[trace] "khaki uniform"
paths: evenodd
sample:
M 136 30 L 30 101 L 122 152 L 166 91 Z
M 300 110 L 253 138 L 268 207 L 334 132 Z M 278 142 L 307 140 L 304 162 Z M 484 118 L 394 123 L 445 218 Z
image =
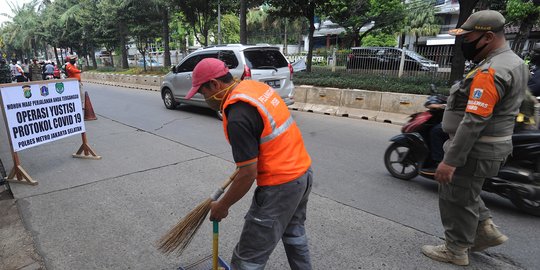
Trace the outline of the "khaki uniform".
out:
M 30 66 L 31 80 L 34 81 L 38 81 L 43 80 L 42 73 L 42 69 L 41 65 L 37 64 L 31 64 Z
M 445 153 L 444 162 L 456 168 L 451 184 L 439 184 L 439 203 L 442 222 L 445 229 L 446 242 L 449 248 L 467 248 L 473 246 L 478 223 L 491 217 L 490 211 L 485 207 L 480 195 L 485 178 L 495 176 L 508 155 L 512 152 L 512 135 L 516 116 L 525 94 L 529 74 L 528 69 L 523 60 L 510 50 L 507 45 L 492 52 L 473 70 L 459 83 L 452 86 L 442 123 L 444 131 L 449 134 L 450 138 L 444 145 Z

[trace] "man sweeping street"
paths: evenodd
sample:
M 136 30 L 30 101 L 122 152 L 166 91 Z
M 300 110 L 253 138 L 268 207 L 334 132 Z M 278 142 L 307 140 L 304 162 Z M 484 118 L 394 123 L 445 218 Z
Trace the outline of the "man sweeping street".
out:
M 210 107 L 215 110 L 223 112 L 223 123 L 225 135 L 231 145 L 234 159 L 239 170 L 230 187 L 221 199 L 211 204 L 210 220 L 219 221 L 228 215 L 229 208 L 246 194 L 256 179 L 257 185 L 250 208 L 246 214 L 244 226 L 239 241 L 234 250 L 231 261 L 232 269 L 264 269 L 266 262 L 281 238 L 283 243 L 291 269 L 311 269 L 310 257 L 304 224 L 306 217 L 306 207 L 312 184 L 311 158 L 305 148 L 301 133 L 284 102 L 272 88 L 265 84 L 252 80 L 235 81 L 225 63 L 215 58 L 206 58 L 197 64 L 192 75 L 192 87 L 185 98 L 190 99 L 197 93 L 201 93 Z
M 490 211 L 486 207 L 480 196 L 485 178 L 497 175 L 500 167 L 512 150 L 512 136 L 515 120 L 526 91 L 529 74 L 528 69 L 523 60 L 512 51 L 506 42 L 504 31 L 505 19 L 499 12 L 488 10 L 484 10 L 472 14 L 461 27 L 449 33 L 463 36 L 462 50 L 465 58 L 478 63 L 477 67 L 467 74 L 461 82 L 452 86 L 442 122 L 443 130 L 451 137 L 444 145 L 445 152 L 443 161 L 438 166 L 435 176 L 439 183 L 439 205 L 441 218 L 445 233 L 445 244 L 437 246 L 426 245 L 421 249 L 425 255 L 435 260 L 460 265 L 469 265 L 468 251 L 476 252 L 505 243 L 508 238 L 499 231 L 493 222 Z

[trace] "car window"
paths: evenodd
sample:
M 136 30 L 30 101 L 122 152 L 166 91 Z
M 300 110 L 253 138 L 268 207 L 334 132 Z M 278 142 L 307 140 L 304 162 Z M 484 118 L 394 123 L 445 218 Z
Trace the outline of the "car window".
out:
M 233 69 L 239 66 L 238 60 L 234 52 L 229 50 L 225 50 L 227 51 L 220 51 L 219 58 L 221 60 L 226 63 L 229 69 Z
M 248 50 L 244 51 L 247 66 L 252 69 L 255 69 L 263 67 L 271 67 L 278 68 L 287 67 L 288 63 L 284 56 L 283 56 L 279 50 L 269 49 L 260 49 L 256 50 Z
M 213 52 L 211 53 L 201 54 L 195 55 L 191 57 L 185 61 L 178 67 L 177 72 L 192 72 L 195 67 L 202 59 L 209 58 L 215 58 L 219 57 L 217 52 Z

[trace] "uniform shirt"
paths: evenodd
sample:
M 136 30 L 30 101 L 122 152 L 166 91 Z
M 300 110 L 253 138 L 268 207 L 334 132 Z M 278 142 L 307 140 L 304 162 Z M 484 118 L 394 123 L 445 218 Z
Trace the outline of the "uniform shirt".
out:
M 252 164 L 256 162 L 259 154 L 259 147 L 260 139 L 264 126 L 262 118 L 256 108 L 245 102 L 238 102 L 230 105 L 225 112 L 228 120 L 227 131 L 229 140 L 232 150 L 234 160 L 238 167 L 240 167 Z
M 444 162 L 455 167 L 464 166 L 468 156 L 481 159 L 503 160 L 512 150 L 511 140 L 493 143 L 477 142 L 481 136 L 500 137 L 510 136 L 513 132 L 515 119 L 527 88 L 529 73 L 528 69 L 521 58 L 511 51 L 507 45 L 492 52 L 473 70 L 459 83 L 452 86 L 443 119 L 443 129 L 452 138 L 445 143 L 445 153 Z

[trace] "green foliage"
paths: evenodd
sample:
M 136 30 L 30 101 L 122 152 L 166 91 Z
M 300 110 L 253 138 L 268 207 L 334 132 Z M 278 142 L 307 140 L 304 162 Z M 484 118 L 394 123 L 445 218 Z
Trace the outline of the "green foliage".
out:
M 533 1 L 529 0 L 508 0 L 506 8 L 507 14 L 506 18 L 510 21 L 520 21 L 522 20 L 530 14 L 537 13 L 540 11 L 538 7 L 534 5 Z
M 435 35 L 439 33 L 441 27 L 439 18 L 435 16 L 436 9 L 434 0 L 414 0 L 406 4 L 406 15 L 403 22 L 403 26 L 400 33 L 406 33 L 411 34 L 416 36 L 429 35 Z
M 377 34 L 373 34 L 367 35 L 364 39 L 363 37 L 362 44 L 364 46 L 370 46 L 389 47 L 393 47 L 397 45 L 397 41 L 395 36 L 390 34 L 380 33 L 375 33 Z
M 329 87 L 349 89 L 359 89 L 386 92 L 392 92 L 418 94 L 429 94 L 429 85 L 432 83 L 436 85 L 438 90 L 442 93 L 448 93 L 449 89 L 446 80 L 434 78 L 431 76 L 415 76 L 399 78 L 392 76 L 378 76 L 371 74 L 353 74 L 345 72 L 332 72 L 327 69 L 319 68 L 314 68 L 311 73 L 301 72 L 294 74 L 294 82 L 297 86 L 302 84 Z
M 357 47 L 364 37 L 373 31 L 377 31 L 389 33 L 394 33 L 396 28 L 400 28 L 404 15 L 404 3 L 400 0 L 328 0 L 319 11 L 325 13 L 332 21 L 346 28 L 348 34 L 352 39 Z M 360 35 L 359 30 L 363 27 L 369 25 L 373 20 L 375 23 L 372 28 Z

